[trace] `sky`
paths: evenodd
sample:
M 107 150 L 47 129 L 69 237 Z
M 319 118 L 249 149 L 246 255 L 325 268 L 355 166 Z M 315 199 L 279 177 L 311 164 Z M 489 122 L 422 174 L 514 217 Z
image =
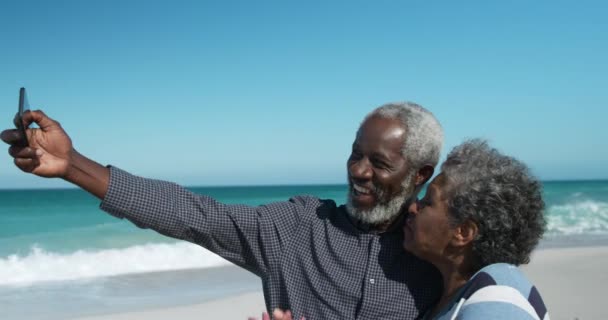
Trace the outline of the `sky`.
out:
M 524 161 L 542 180 L 608 179 L 608 108 L 608 4 L 600 1 L 227 1 L 1 1 L 0 8 L 0 117 L 1 129 L 11 128 L 20 87 L 27 87 L 30 105 L 62 123 L 79 152 L 103 165 L 114 165 L 138 175 L 171 181 L 190 186 L 346 183 L 346 160 L 361 119 L 374 108 L 388 102 L 413 101 L 431 110 L 446 130 L 442 157 L 467 138 L 482 138 L 503 152 Z M 3 146 L 0 155 L 0 188 L 71 187 L 65 180 L 37 178 L 19 171 Z

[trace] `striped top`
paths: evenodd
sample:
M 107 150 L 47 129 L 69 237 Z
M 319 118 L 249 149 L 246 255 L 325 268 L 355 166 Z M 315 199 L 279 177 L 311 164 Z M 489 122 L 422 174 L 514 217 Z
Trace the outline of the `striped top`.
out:
M 503 263 L 497 263 L 485 267 L 480 270 L 471 278 L 446 307 L 439 312 L 435 319 L 446 320 L 460 319 L 465 320 L 490 319 L 526 319 L 549 320 L 549 315 L 539 292 L 516 266 Z

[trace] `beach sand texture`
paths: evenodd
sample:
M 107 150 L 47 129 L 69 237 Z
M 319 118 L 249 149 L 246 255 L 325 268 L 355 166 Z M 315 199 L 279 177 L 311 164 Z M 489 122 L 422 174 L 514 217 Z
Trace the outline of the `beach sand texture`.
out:
M 608 284 L 608 246 L 600 246 L 596 247 L 580 247 L 538 250 L 533 253 L 531 263 L 522 268 L 539 290 L 547 305 L 552 320 L 573 320 L 608 319 L 608 307 L 606 303 L 606 291 Z
M 608 309 L 605 305 L 605 291 L 608 284 L 608 246 L 598 246 L 596 247 L 580 247 L 538 250 L 534 253 L 530 264 L 522 267 L 524 271 L 535 284 L 540 291 L 548 307 L 552 320 L 573 320 L 608 319 Z M 262 293 L 259 291 L 194 305 L 166 308 L 82 318 L 79 320 L 119 320 L 202 319 L 212 318 L 227 319 L 245 319 L 249 316 L 259 316 L 265 308 Z

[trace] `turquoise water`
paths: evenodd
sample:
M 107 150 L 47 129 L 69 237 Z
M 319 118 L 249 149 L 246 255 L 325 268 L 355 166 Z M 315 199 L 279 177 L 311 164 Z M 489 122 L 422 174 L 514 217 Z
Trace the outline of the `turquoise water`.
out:
M 99 209 L 99 200 L 79 189 L 61 190 L 0 190 L 0 285 L 21 285 L 47 281 L 60 281 L 94 277 L 179 269 L 211 267 L 226 264 L 222 259 L 194 245 L 162 236 L 150 230 L 139 229 L 127 221 L 114 218 Z M 193 192 L 210 195 L 223 202 L 254 205 L 287 200 L 291 196 L 299 194 L 309 194 L 344 202 L 346 190 L 346 185 L 326 185 L 322 186 L 291 186 L 190 188 Z
M 69 189 L 67 190 L 0 190 L 0 258 L 15 254 L 22 256 L 31 251 L 33 247 L 56 253 L 64 254 L 80 250 L 93 250 L 125 248 L 135 245 L 154 242 L 171 242 L 171 240 L 148 230 L 141 230 L 129 223 L 115 218 L 98 209 L 99 200 L 79 189 Z M 287 200 L 291 196 L 297 194 L 312 194 L 334 199 L 339 202 L 344 202 L 346 186 L 336 185 L 322 186 L 244 187 L 202 188 L 190 188 L 193 192 L 210 195 L 225 203 L 236 203 L 254 205 Z
M 84 191 L 77 189 L 61 190 L 0 190 L 0 284 L 33 283 L 37 281 L 62 280 L 90 277 L 189 268 L 217 266 L 223 264 L 222 260 L 195 246 L 159 235 L 152 231 L 139 229 L 126 221 L 117 219 L 99 210 L 99 201 Z M 548 228 L 546 239 L 579 239 L 591 236 L 608 236 L 608 181 L 556 181 L 544 183 L 544 192 L 547 209 Z M 338 203 L 344 203 L 347 185 L 321 185 L 317 186 L 280 186 L 246 187 L 190 188 L 195 193 L 208 194 L 225 203 L 239 203 L 253 205 L 285 200 L 294 195 L 307 194 L 333 199 Z M 111 267 L 104 268 L 97 265 L 101 261 L 112 261 Z M 163 262 L 168 255 L 175 257 L 174 264 Z M 45 274 L 41 275 L 41 265 L 46 265 Z M 199 256 L 198 260 L 192 259 L 192 255 Z
M 219 266 L 229 266 L 226 261 L 195 245 L 161 236 L 150 230 L 137 229 L 127 221 L 117 219 L 99 210 L 99 201 L 85 192 L 77 189 L 63 190 L 0 190 L 0 310 L 12 310 L 14 319 L 69 318 L 65 308 L 56 307 L 66 300 L 81 299 L 80 304 L 128 311 L 130 306 L 117 303 L 112 297 L 119 293 L 111 288 L 121 288 L 125 295 L 139 295 L 140 298 L 130 298 L 134 305 L 169 303 L 163 289 L 145 289 L 144 285 L 151 280 L 137 281 L 138 277 L 143 277 L 151 272 L 165 272 L 167 281 L 162 287 L 171 288 L 171 300 L 185 302 L 210 294 L 203 288 L 193 287 L 193 283 L 179 276 L 176 270 L 213 270 Z M 545 242 L 563 245 L 608 239 L 608 181 L 555 181 L 543 183 L 547 210 L 548 227 Z M 232 187 L 210 188 L 190 188 L 193 192 L 210 195 L 223 202 L 255 205 L 286 200 L 293 195 L 308 194 L 335 200 L 338 204 L 345 203 L 347 185 L 323 185 L 317 186 Z M 258 288 L 258 283 L 250 279 L 234 284 L 232 288 Z M 216 298 L 223 293 L 219 284 L 211 291 Z M 32 303 L 37 303 L 37 309 L 28 309 Z M 31 313 L 26 316 L 22 311 L 27 309 Z

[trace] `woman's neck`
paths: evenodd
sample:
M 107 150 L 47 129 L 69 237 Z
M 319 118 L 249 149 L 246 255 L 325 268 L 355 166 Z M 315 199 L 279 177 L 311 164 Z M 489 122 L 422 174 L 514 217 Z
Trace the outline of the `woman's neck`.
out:
M 443 278 L 443 291 L 441 297 L 432 310 L 431 315 L 433 317 L 451 301 L 459 289 L 463 287 L 473 274 L 467 266 L 466 268 L 463 264 L 457 263 L 447 263 L 441 266 L 437 266 Z

